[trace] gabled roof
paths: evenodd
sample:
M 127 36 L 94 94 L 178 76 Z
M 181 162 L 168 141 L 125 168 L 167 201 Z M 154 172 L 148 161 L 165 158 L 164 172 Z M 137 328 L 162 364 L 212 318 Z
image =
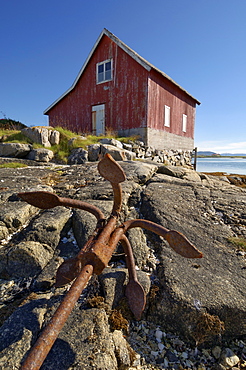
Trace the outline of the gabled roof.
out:
M 89 54 L 87 58 L 79 72 L 74 82 L 70 88 L 52 104 L 44 111 L 44 114 L 47 114 L 50 109 L 54 106 L 61 100 L 70 92 L 74 89 L 76 85 L 84 71 L 92 56 L 103 36 L 106 35 L 113 41 L 122 49 L 147 70 L 149 71 L 152 69 L 159 73 L 178 87 L 196 102 L 196 104 L 200 105 L 200 102 L 196 99 L 178 84 L 166 74 L 162 71 L 150 63 L 129 47 L 124 43 L 117 37 L 105 28 L 104 28 L 94 45 Z

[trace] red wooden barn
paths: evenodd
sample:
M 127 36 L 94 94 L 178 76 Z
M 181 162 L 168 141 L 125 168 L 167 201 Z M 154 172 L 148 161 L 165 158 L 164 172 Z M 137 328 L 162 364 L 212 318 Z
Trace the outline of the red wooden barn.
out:
M 97 40 L 73 84 L 64 94 L 45 110 L 44 114 L 49 115 L 49 126 L 60 126 L 78 133 L 93 133 L 97 135 L 104 134 L 108 131 L 116 131 L 121 136 L 127 136 L 138 135 L 148 146 L 152 146 L 158 149 L 171 149 L 192 150 L 194 146 L 194 130 L 196 105 L 201 103 L 163 72 L 149 63 L 106 29 L 104 29 Z

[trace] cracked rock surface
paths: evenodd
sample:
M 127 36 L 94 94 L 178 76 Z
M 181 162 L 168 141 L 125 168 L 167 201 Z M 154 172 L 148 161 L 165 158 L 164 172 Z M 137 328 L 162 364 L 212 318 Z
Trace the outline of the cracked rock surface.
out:
M 149 326 L 179 336 L 181 341 L 194 348 L 230 340 L 246 340 L 246 253 L 240 246 L 236 247 L 232 240 L 246 238 L 246 189 L 235 186 L 223 179 L 198 173 L 190 169 L 139 162 L 127 161 L 120 163 L 128 179 L 122 184 L 123 204 L 120 221 L 135 218 L 148 219 L 170 229 L 183 233 L 204 255 L 202 259 L 187 259 L 175 253 L 164 239 L 139 228 L 129 230 L 128 236 L 132 246 L 136 264 L 139 271 L 138 277 L 147 293 L 147 304 L 140 323 L 135 322 L 124 297 L 127 274 L 124 257 L 120 245 L 108 266 L 99 277 L 93 276 L 87 287 L 82 294 L 41 369 L 151 369 L 151 358 L 159 358 L 155 368 L 163 368 L 164 364 L 171 366 L 174 354 L 164 342 L 159 343 L 157 349 L 153 346 L 145 356 L 139 349 L 142 336 L 134 345 L 136 335 Z M 99 207 L 109 217 L 113 202 L 113 192 L 110 184 L 99 175 L 96 163 L 86 163 L 82 165 L 31 167 L 16 169 L 0 169 L 0 325 L 0 369 L 18 369 L 42 329 L 48 322 L 69 287 L 54 288 L 55 274 L 59 265 L 67 258 L 76 256 L 95 228 L 96 220 L 92 215 L 84 211 L 59 207 L 49 210 L 40 210 L 20 200 L 17 192 L 44 190 L 53 192 L 60 196 L 83 200 Z M 148 360 L 150 367 L 145 367 Z

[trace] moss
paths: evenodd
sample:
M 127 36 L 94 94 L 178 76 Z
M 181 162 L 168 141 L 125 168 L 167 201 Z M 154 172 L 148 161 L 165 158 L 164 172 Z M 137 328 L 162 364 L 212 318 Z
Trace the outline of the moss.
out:
M 121 312 L 117 310 L 112 310 L 109 317 L 109 322 L 111 330 L 121 330 L 126 333 L 128 333 L 128 322 L 123 316 Z
M 217 315 L 212 315 L 206 312 L 200 312 L 197 318 L 197 321 L 193 332 L 192 335 L 196 343 L 196 345 L 199 345 L 207 340 L 211 339 L 214 336 L 221 335 L 225 329 L 223 320 L 222 322 Z
M 18 168 L 27 167 L 27 165 L 22 163 L 14 162 L 8 162 L 10 163 L 6 163 L 0 164 L 0 168 Z
M 233 243 L 233 246 L 241 250 L 242 250 L 246 251 L 246 239 L 244 238 L 230 237 L 232 238 L 228 238 L 228 240 L 232 245 Z
M 91 307 L 94 308 L 100 308 L 105 309 L 106 313 L 108 310 L 108 306 L 105 302 L 103 297 L 101 296 L 95 296 L 97 297 L 90 298 L 87 300 L 87 304 Z

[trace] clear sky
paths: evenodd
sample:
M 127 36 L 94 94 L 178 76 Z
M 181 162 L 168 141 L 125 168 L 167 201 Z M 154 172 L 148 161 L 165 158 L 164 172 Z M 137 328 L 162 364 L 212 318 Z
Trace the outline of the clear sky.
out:
M 0 0 L 0 118 L 6 117 L 18 120 L 29 126 L 38 125 L 47 125 L 48 121 L 42 112 L 70 87 L 102 30 L 106 28 L 114 34 L 143 57 L 167 74 L 202 103 L 197 108 L 195 134 L 195 145 L 200 150 L 211 150 L 217 152 L 246 153 L 246 0 L 90 0 Z

